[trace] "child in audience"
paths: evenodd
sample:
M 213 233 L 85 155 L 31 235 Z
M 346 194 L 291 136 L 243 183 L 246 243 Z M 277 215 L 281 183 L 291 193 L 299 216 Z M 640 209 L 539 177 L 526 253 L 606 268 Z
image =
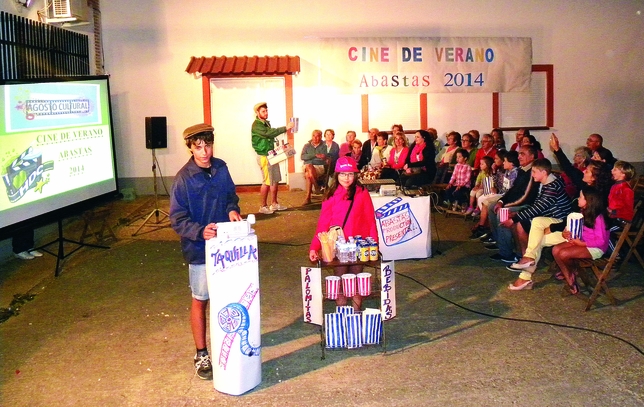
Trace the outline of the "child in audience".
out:
M 608 199 L 608 214 L 610 218 L 621 219 L 627 221 L 632 221 L 634 214 L 634 192 L 629 183 L 635 174 L 635 169 L 630 163 L 620 160 L 615 163 L 611 171 L 615 184 L 611 187 Z
M 572 239 L 570 231 L 566 229 L 562 232 L 562 236 L 569 241 L 553 246 L 553 256 L 568 286 L 567 290 L 574 295 L 579 294 L 579 287 L 576 281 L 576 260 L 581 259 L 597 259 L 603 256 L 608 247 L 609 235 L 604 217 L 605 206 L 602 194 L 594 188 L 590 187 L 580 192 L 578 204 L 584 217 L 584 224 L 581 239 Z
M 488 214 L 487 208 L 491 205 L 495 205 L 498 200 L 511 188 L 517 176 L 520 165 L 518 159 L 518 151 L 510 151 L 504 153 L 503 164 L 503 178 L 500 186 L 496 186 L 497 190 L 495 194 L 480 197 L 478 201 L 477 208 L 480 212 L 481 217 L 478 223 L 473 230 L 473 233 L 470 237 L 471 240 L 477 240 L 487 237 L 490 232 L 489 228 L 487 224 Z M 497 151 L 497 157 L 501 154 Z
M 470 191 L 470 187 L 472 168 L 467 163 L 469 156 L 468 152 L 463 149 L 458 149 L 456 152 L 456 164 L 451 178 L 445 191 L 446 203 L 448 207 L 453 203 L 453 210 L 458 210 L 467 203 L 467 198 Z
M 481 159 L 480 167 L 480 171 L 475 180 L 475 184 L 470 193 L 470 201 L 469 206 L 466 211 L 466 215 L 472 214 L 474 211 L 475 204 L 480 197 L 484 195 L 490 195 L 494 192 L 491 188 L 489 191 L 484 191 L 483 183 L 486 178 L 492 178 L 493 176 L 492 168 L 494 162 L 492 158 L 486 156 Z M 489 184 L 492 186 L 492 183 Z

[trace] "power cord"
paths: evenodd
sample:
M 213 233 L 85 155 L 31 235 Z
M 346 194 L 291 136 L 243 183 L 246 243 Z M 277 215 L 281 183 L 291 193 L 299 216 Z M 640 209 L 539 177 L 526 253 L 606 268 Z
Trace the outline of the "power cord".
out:
M 600 331 L 594 329 L 574 326 L 544 321 L 499 316 L 471 309 L 446 298 L 442 296 L 420 281 L 410 276 L 397 272 L 395 274 L 408 279 L 427 289 L 432 294 L 440 299 L 461 309 L 475 314 L 491 318 L 517 322 L 524 322 L 545 325 L 569 329 L 591 332 L 600 335 L 606 336 L 620 341 L 630 346 L 643 356 L 644 356 L 644 351 L 634 344 L 627 340 L 612 334 Z

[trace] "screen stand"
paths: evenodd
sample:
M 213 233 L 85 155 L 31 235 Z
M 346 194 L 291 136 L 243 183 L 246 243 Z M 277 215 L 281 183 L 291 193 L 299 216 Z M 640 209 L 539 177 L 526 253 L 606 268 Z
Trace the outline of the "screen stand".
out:
M 157 185 L 156 166 L 157 161 L 156 158 L 155 149 L 151 149 L 152 153 L 152 165 L 153 179 L 154 201 L 155 205 L 153 210 L 146 216 L 142 224 L 138 228 L 131 236 L 137 236 L 143 227 L 153 227 L 154 229 L 147 232 L 149 232 L 164 228 L 169 226 L 169 223 L 162 223 L 165 219 L 169 218 L 169 214 L 163 210 L 159 209 Z M 150 221 L 153 215 L 155 217 L 155 221 L 153 222 Z M 160 219 L 160 214 L 164 215 L 164 217 Z
M 61 261 L 83 247 L 87 246 L 97 248 L 107 249 L 111 248 L 107 246 L 95 245 L 81 242 L 64 238 L 63 235 L 62 219 L 58 219 L 58 238 L 51 242 L 37 248 L 35 250 L 41 250 L 47 253 L 56 257 L 57 259 L 55 271 L 55 275 L 57 278 L 60 274 L 62 268 Z M 65 254 L 64 249 L 64 244 L 65 242 L 74 244 L 78 246 L 69 252 L 70 253 Z M 48 250 L 47 247 L 57 243 L 58 245 L 58 249 L 57 253 Z

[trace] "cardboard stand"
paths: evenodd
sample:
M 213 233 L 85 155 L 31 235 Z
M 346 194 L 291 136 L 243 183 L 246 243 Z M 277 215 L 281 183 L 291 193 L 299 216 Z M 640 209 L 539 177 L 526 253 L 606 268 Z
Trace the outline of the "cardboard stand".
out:
M 213 367 L 213 384 L 215 389 L 220 392 L 233 395 L 240 395 L 259 385 L 261 380 L 260 300 L 258 264 L 258 245 L 256 235 L 252 234 L 241 237 L 220 234 L 206 243 L 206 266 L 210 305 L 211 354 Z

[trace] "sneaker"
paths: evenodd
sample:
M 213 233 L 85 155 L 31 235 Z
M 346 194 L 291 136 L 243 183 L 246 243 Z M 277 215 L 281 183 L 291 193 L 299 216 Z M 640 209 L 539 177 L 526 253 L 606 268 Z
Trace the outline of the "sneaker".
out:
M 261 208 L 260 206 L 259 212 L 263 214 L 272 214 L 275 212 L 268 206 L 262 206 Z
M 469 239 L 472 240 L 479 240 L 484 238 L 488 236 L 489 232 L 483 227 L 479 225 L 473 231 L 473 232 Z
M 270 205 L 270 210 L 275 211 L 282 211 L 288 209 L 287 207 L 282 205 L 278 203 L 276 203 Z
M 443 201 L 442 205 L 445 207 L 449 208 L 451 206 L 451 202 L 447 200 Z
M 513 255 L 509 257 L 505 257 L 497 253 L 491 256 L 490 255 L 490 259 L 497 260 L 501 261 L 505 263 L 514 263 L 518 261 L 519 260 L 516 255 Z
M 35 257 L 42 257 L 43 255 L 43 253 L 37 250 L 30 250 L 29 253 L 30 254 Z
M 209 355 L 205 354 L 200 356 L 195 354 L 194 361 L 195 373 L 200 379 L 207 380 L 212 380 L 213 376 L 211 359 Z
M 474 212 L 474 208 L 472 207 L 468 207 L 466 211 L 465 210 L 465 215 L 470 215 Z
M 485 237 L 481 237 L 481 242 L 485 244 L 496 244 L 496 240 L 491 236 L 486 235 Z
M 513 267 L 514 265 L 513 263 L 512 265 L 506 266 L 506 269 L 510 271 L 517 272 L 515 273 L 520 273 L 524 270 L 522 269 L 521 269 Z
M 18 253 L 14 253 L 14 257 L 15 257 L 22 260 L 30 260 L 35 258 L 35 256 L 31 254 L 27 251 L 25 251 Z
M 473 212 L 472 215 L 473 217 L 477 217 L 480 216 L 480 209 L 476 208 Z
M 495 244 L 487 244 L 483 247 L 487 250 L 493 251 L 495 250 L 499 250 L 498 246 Z

